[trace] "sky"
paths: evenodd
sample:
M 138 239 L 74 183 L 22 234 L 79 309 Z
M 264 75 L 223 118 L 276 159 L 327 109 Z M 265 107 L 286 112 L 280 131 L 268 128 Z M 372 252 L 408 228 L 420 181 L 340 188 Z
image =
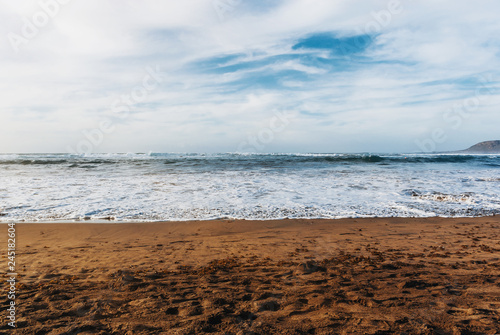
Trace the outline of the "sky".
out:
M 500 2 L 491 0 L 476 1 L 458 0 L 406 1 L 290 0 L 194 0 L 178 1 L 62 0 L 16 1 L 0 0 L 0 114 L 2 129 L 0 133 L 0 152 L 52 152 L 84 154 L 102 152 L 413 152 L 464 149 L 480 141 L 500 139 Z

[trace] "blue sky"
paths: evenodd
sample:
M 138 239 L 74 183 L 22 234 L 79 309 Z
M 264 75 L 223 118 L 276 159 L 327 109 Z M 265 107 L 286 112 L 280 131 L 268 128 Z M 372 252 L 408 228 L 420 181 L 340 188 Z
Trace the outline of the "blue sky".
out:
M 187 2 L 48 0 L 44 1 L 0 2 L 0 82 L 2 93 L 0 112 L 3 128 L 0 134 L 0 152 L 297 152 L 408 152 L 464 148 L 481 140 L 499 139 L 500 70 L 500 3 L 484 0 L 479 5 L 470 1 L 331 1 L 309 0 L 266 1 L 224 0 L 192 0 Z

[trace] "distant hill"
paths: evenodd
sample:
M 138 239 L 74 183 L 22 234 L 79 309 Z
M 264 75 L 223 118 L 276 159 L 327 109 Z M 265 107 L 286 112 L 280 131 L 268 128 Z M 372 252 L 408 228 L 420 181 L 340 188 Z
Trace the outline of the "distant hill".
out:
M 469 148 L 465 150 L 459 151 L 462 153 L 466 153 L 487 154 L 500 154 L 500 140 L 494 140 L 492 141 L 487 141 L 476 144 Z

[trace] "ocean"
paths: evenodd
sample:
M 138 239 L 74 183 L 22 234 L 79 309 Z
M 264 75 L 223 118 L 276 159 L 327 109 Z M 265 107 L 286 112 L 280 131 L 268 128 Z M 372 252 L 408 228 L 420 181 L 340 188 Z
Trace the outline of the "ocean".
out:
M 211 154 L 94 154 L 83 156 L 67 154 L 0 154 L 0 222 L 20 221 L 70 221 L 101 222 L 109 220 L 118 221 L 148 221 L 207 220 L 225 218 L 240 219 L 327 218 L 389 217 L 470 217 L 500 214 L 500 155 L 406 154 L 239 154 L 232 153 Z

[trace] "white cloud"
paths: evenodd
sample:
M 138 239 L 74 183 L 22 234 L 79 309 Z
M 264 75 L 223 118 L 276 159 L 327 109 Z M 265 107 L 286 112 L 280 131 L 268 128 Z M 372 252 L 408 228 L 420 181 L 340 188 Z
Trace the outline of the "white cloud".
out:
M 31 151 L 60 151 L 82 139 L 81 130 L 96 128 L 103 119 L 114 117 L 119 121 L 115 129 L 94 151 L 232 151 L 246 135 L 266 123 L 274 110 L 293 109 L 298 117 L 266 150 L 293 151 L 359 151 L 365 138 L 367 150 L 386 151 L 416 151 L 414 140 L 425 136 L 436 127 L 444 127 L 450 140 L 442 145 L 443 150 L 454 148 L 456 142 L 497 137 L 497 129 L 489 125 L 498 121 L 498 90 L 488 100 L 483 99 L 474 120 L 460 127 L 466 138 L 441 120 L 443 112 L 454 104 L 474 95 L 476 89 L 482 85 L 473 78 L 492 73 L 494 85 L 499 81 L 499 3 L 489 0 L 480 3 L 448 0 L 402 3 L 402 12 L 391 16 L 387 24 L 378 23 L 375 14 L 388 10 L 389 1 L 358 1 L 299 0 L 275 2 L 267 8 L 252 8 L 254 2 L 244 2 L 221 20 L 211 1 L 193 0 L 188 2 L 126 1 L 72 1 L 59 7 L 56 15 L 15 52 L 9 42 L 8 33 L 22 34 L 24 23 L 42 10 L 38 1 L 20 2 L 0 1 L 0 70 L 0 114 L 6 131 L 0 132 L 0 152 Z M 341 59 L 337 65 L 326 50 L 291 50 L 298 40 L 315 33 L 330 32 L 342 37 L 362 32 L 378 25 L 377 34 L 361 58 Z M 112 112 L 111 103 L 142 83 L 146 66 L 157 66 L 161 69 L 164 82 L 142 102 L 132 104 L 133 113 L 122 121 Z M 216 70 L 217 64 L 203 68 L 201 64 L 232 54 L 241 55 L 225 63 L 231 70 Z

